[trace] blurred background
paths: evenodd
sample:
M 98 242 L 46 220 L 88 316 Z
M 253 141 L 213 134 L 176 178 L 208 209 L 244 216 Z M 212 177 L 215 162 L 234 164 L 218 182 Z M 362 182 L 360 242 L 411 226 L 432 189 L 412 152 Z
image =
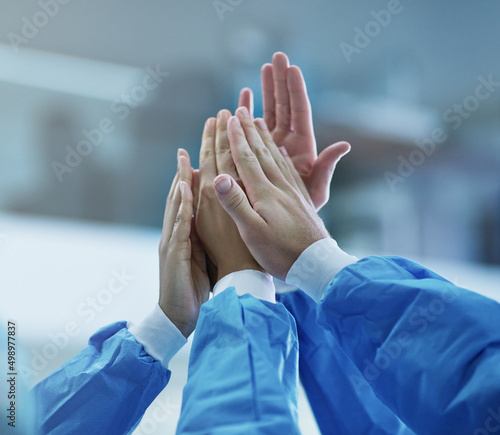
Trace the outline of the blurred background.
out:
M 83 347 L 90 334 L 102 325 L 121 318 L 138 322 L 151 308 L 157 297 L 157 246 L 166 196 L 175 171 L 176 148 L 187 148 L 196 167 L 203 122 L 222 108 L 235 109 L 240 88 L 250 86 L 256 95 L 256 115 L 261 116 L 260 68 L 277 51 L 284 51 L 305 75 L 311 100 L 319 150 L 341 139 L 352 143 L 352 152 L 339 163 L 332 185 L 331 200 L 320 213 L 342 248 L 355 255 L 398 254 L 423 262 L 460 284 L 496 297 L 500 294 L 500 109 L 499 2 L 444 2 L 397 0 L 358 1 L 174 0 L 83 2 L 69 0 L 30 2 L 0 0 L 0 248 L 1 270 L 2 318 L 17 318 L 27 346 L 25 364 L 33 370 L 35 354 L 72 320 L 78 321 L 82 331 L 30 376 L 28 383 L 41 379 Z M 115 272 L 126 269 L 134 278 L 123 292 L 96 311 L 95 320 L 77 313 L 79 306 L 102 289 Z M 188 353 L 186 348 L 174 361 L 173 384 L 166 389 L 172 416 L 156 425 L 163 434 L 175 428 Z M 314 434 L 314 422 L 302 395 L 303 428 Z M 142 433 L 157 433 L 150 427 Z

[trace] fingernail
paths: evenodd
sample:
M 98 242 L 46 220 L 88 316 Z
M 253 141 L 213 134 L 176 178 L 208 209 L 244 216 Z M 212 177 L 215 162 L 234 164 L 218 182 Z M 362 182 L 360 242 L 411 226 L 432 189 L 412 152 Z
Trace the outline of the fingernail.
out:
M 229 119 L 229 122 L 231 122 L 235 124 L 236 126 L 241 127 L 241 123 L 239 119 L 237 118 L 239 117 L 233 116 Z
M 215 187 L 218 192 L 222 194 L 226 192 L 230 189 L 231 185 L 231 180 L 229 176 L 224 176 L 219 178 L 218 178 L 215 183 Z
M 181 198 L 184 198 L 185 192 L 185 187 L 186 183 L 183 181 L 181 181 L 180 184 Z
M 267 130 L 267 126 L 265 122 L 262 118 L 258 118 L 254 120 L 256 121 L 255 122 L 260 129 L 263 130 Z
M 279 149 L 283 156 L 288 156 L 288 153 L 285 147 L 284 146 L 280 146 L 282 147 L 279 147 Z

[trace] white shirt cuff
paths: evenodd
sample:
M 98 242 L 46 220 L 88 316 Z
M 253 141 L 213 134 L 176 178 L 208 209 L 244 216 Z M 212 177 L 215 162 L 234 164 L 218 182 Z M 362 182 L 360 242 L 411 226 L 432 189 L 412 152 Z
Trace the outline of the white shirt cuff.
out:
M 276 294 L 280 294 L 292 292 L 297 290 L 299 289 L 295 286 L 287 284 L 286 282 L 274 277 L 273 280 L 275 287 Z
M 299 257 L 291 267 L 286 277 L 286 284 L 294 286 L 302 290 L 318 303 L 321 300 L 328 285 L 334 278 L 341 269 L 358 261 L 356 257 L 349 255 L 342 251 L 334 239 L 330 238 L 326 238 L 316 242 L 303 251 Z
M 275 303 L 275 288 L 272 278 L 269 274 L 254 270 L 242 270 L 227 275 L 217 282 L 213 290 L 214 297 L 221 293 L 229 287 L 234 287 L 237 295 L 241 296 L 248 293 L 257 298 L 260 299 Z
M 164 367 L 168 370 L 168 363 L 177 352 L 187 343 L 187 339 L 183 335 L 165 314 L 158 304 L 156 305 L 152 312 L 140 323 L 136 325 L 132 325 L 128 327 L 129 331 L 144 348 L 149 355 L 161 362 Z

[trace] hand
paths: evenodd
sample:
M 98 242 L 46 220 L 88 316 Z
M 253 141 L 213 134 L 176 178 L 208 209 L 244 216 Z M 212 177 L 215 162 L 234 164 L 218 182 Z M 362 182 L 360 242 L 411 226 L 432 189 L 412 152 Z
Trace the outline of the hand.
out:
M 223 110 L 218 113 L 217 119 L 212 118 L 208 119 L 205 125 L 200 153 L 200 171 L 195 173 L 196 230 L 210 259 L 218 267 L 218 280 L 232 272 L 248 269 L 263 270 L 252 256 L 240 236 L 237 228 L 232 219 L 220 205 L 214 190 L 213 181 L 218 174 L 227 174 L 237 179 L 237 172 L 231 154 L 227 133 L 227 122 L 231 115 L 229 111 Z
M 306 85 L 300 69 L 296 66 L 289 66 L 288 57 L 283 53 L 274 53 L 272 64 L 266 64 L 262 67 L 261 76 L 264 112 L 264 119 L 270 130 L 274 141 L 279 147 L 285 147 L 292 160 L 295 167 L 301 176 L 318 211 L 328 201 L 331 181 L 336 165 L 341 158 L 350 151 L 350 145 L 346 142 L 339 142 L 329 146 L 317 156 L 317 150 L 313 127 L 311 107 L 307 92 Z M 253 97 L 251 89 L 245 88 L 240 92 L 239 107 L 246 107 L 253 114 Z
M 303 196 L 295 178 L 285 157 L 280 157 L 270 133 L 266 129 L 256 128 L 246 108 L 239 108 L 236 113 L 228 122 L 228 134 L 231 152 L 239 175 L 246 190 L 246 194 L 231 175 L 218 175 L 214 182 L 218 198 L 222 206 L 233 219 L 237 226 L 242 238 L 257 261 L 267 272 L 280 279 L 285 279 L 290 268 L 304 250 L 316 241 L 329 237 L 328 233 L 313 207 Z
M 160 293 L 159 304 L 162 310 L 186 338 L 194 331 L 197 322 L 201 305 L 208 299 L 210 287 L 206 266 L 205 253 L 200 243 L 192 224 L 193 198 L 191 187 L 192 181 L 192 170 L 187 152 L 179 149 L 178 156 L 178 171 L 175 177 L 167 200 L 162 233 L 159 249 L 160 261 Z

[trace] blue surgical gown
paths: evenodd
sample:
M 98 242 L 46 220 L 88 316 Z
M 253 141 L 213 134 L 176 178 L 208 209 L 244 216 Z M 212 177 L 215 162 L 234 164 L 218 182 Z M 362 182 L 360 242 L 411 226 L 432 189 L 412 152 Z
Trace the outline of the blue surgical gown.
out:
M 341 349 L 331 334 L 319 326 L 316 319 L 318 305 L 301 290 L 277 295 L 278 300 L 283 303 L 296 320 L 299 340 L 299 372 L 301 381 L 322 434 L 327 435 L 331 434 L 398 435 L 409 435 L 414 433 L 404 425 L 394 413 L 381 402 L 370 387 L 357 389 L 349 377 L 362 375 L 357 368 Z
M 296 316 L 303 349 L 301 376 L 323 433 L 409 433 L 396 416 L 417 434 L 484 434 L 500 429 L 500 306 L 497 302 L 460 288 L 420 265 L 399 257 L 368 257 L 343 269 L 329 285 L 323 300 L 316 309 L 316 321 L 322 330 L 315 329 L 306 298 L 303 306 L 284 301 Z M 297 433 L 296 396 L 297 334 L 294 319 L 282 305 L 265 302 L 248 295 L 237 297 L 233 289 L 228 289 L 202 306 L 193 346 L 178 433 Z M 39 405 L 42 433 L 61 434 L 128 434 L 138 423 L 146 408 L 167 383 L 170 373 L 151 357 L 120 322 L 102 329 L 93 336 L 87 348 L 35 387 Z M 315 330 L 325 342 L 325 347 L 318 343 Z
M 229 288 L 202 306 L 190 355 L 188 380 L 184 390 L 181 412 L 177 433 L 202 434 L 299 434 L 297 423 L 298 340 L 294 319 L 282 304 L 275 304 L 257 299 L 250 295 L 237 296 L 233 288 Z
M 202 306 L 190 358 L 188 383 L 185 388 L 181 416 L 178 428 L 178 433 L 245 434 L 298 433 L 297 422 L 298 341 L 294 319 L 283 305 L 265 302 L 248 295 L 239 298 L 232 287 Z M 152 358 L 127 330 L 125 322 L 118 322 L 102 329 L 91 337 L 88 347 L 33 388 L 39 409 L 37 421 L 42 434 L 86 435 L 91 434 L 127 434 L 134 430 L 149 405 L 168 383 L 170 372 Z
M 33 390 L 37 406 L 37 425 L 41 434 L 60 435 L 121 435 L 131 433 L 140 421 L 147 408 L 168 383 L 171 373 L 150 356 L 131 334 L 126 327 L 126 322 L 117 322 L 99 330 L 90 338 L 88 346 L 81 352 L 35 386 Z
M 349 378 L 358 391 L 371 389 L 380 400 L 410 428 L 417 434 L 484 434 L 500 430 L 500 304 L 488 298 L 458 287 L 425 267 L 400 257 L 368 257 L 343 269 L 330 284 L 317 310 L 317 321 L 320 326 L 331 333 L 336 342 L 362 374 L 351 374 Z M 343 394 L 333 390 L 330 394 Z

